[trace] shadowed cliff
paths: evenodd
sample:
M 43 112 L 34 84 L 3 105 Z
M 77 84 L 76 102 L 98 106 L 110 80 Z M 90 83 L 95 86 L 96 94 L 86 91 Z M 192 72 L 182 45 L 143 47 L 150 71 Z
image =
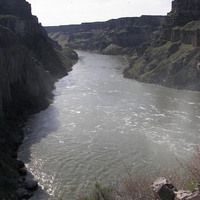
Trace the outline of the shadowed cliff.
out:
M 22 139 L 22 133 L 20 125 L 29 115 L 46 108 L 52 101 L 53 96 L 52 91 L 54 84 L 57 79 L 67 75 L 67 71 L 69 71 L 77 58 L 77 56 L 75 52 L 69 49 L 64 51 L 57 45 L 49 38 L 44 28 L 38 22 L 37 17 L 33 16 L 32 17 L 30 4 L 24 0 L 0 0 L 0 120 L 0 178 L 0 197 L 7 199 L 15 199 L 12 195 L 19 186 L 20 188 L 20 177 L 17 170 L 20 168 L 20 162 L 16 160 L 17 156 L 17 148 Z

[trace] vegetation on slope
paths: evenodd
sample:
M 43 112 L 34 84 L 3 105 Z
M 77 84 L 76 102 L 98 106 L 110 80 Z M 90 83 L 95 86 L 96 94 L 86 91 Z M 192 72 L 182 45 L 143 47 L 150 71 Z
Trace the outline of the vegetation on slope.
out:
M 76 49 L 95 51 L 100 53 L 116 55 L 121 54 L 125 54 L 129 53 L 138 45 L 142 43 L 153 39 L 160 31 L 162 22 L 164 21 L 165 16 L 142 16 L 140 17 L 135 17 L 115 19 L 104 22 L 84 23 L 79 25 L 75 25 L 52 27 L 46 27 L 48 34 L 52 39 L 57 41 L 61 46 Z
M 200 91 L 200 83 L 199 81 L 200 77 L 200 73 L 197 68 L 198 62 L 200 58 L 199 55 L 200 49 L 199 47 L 195 47 L 191 44 L 185 44 L 180 42 L 180 41 L 172 43 L 171 41 L 166 41 L 164 45 L 156 46 L 156 42 L 149 44 L 147 48 L 146 48 L 141 56 L 139 53 L 143 47 L 139 47 L 136 52 L 131 58 L 129 68 L 124 70 L 124 77 L 128 78 L 132 78 L 137 80 L 149 83 L 159 84 L 165 86 L 180 89 L 195 90 Z

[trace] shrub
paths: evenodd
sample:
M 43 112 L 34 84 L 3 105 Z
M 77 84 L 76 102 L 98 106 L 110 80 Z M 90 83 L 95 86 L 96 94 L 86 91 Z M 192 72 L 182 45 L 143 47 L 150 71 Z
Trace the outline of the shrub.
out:
M 126 168 L 127 174 L 125 178 L 118 180 L 115 186 L 111 185 L 106 187 L 101 187 L 100 183 L 96 182 L 93 191 L 87 196 L 82 195 L 76 199 L 79 200 L 149 200 L 154 199 L 153 193 L 151 188 L 151 184 L 155 181 L 156 177 L 153 178 L 152 175 L 145 171 L 142 175 L 137 173 L 135 176 L 131 175 L 130 170 Z M 200 180 L 200 150 L 196 147 L 194 154 L 190 158 L 186 160 L 178 161 L 181 167 L 174 169 L 164 169 L 160 172 L 156 173 L 158 177 L 163 176 L 178 189 L 194 190 L 197 187 Z
M 92 192 L 87 196 L 82 196 L 78 197 L 78 200 L 110 200 L 110 196 L 112 192 L 112 187 L 110 186 L 106 187 L 102 187 L 99 182 L 96 182 L 94 186 L 94 188 Z

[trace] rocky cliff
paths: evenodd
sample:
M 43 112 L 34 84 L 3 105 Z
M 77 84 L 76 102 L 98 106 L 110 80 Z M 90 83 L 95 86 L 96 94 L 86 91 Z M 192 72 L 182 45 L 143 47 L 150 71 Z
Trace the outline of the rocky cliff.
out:
M 197 21 L 200 19 L 200 2 L 196 1 L 190 1 L 184 0 L 180 1 L 177 0 L 172 2 L 172 8 L 171 12 L 167 15 L 165 22 L 163 26 L 163 34 L 165 39 L 174 42 L 181 40 L 180 41 L 187 44 L 192 44 L 195 46 L 199 46 L 199 29 L 198 25 L 190 24 L 190 22 Z M 184 27 L 187 23 L 189 25 L 185 27 Z
M 32 114 L 46 108 L 52 100 L 52 90 L 54 87 L 54 83 L 57 79 L 67 75 L 67 71 L 71 70 L 72 65 L 77 58 L 76 53 L 70 50 L 63 52 L 59 49 L 55 49 L 51 43 L 44 28 L 38 22 L 37 17 L 31 15 L 31 5 L 24 0 L 0 0 L 0 158 L 0 195 L 1 199 L 16 199 L 13 195 L 18 187 L 21 187 L 23 180 L 19 175 L 18 170 L 22 165 L 21 161 L 16 160 L 17 156 L 17 148 L 20 143 L 23 136 L 19 125 L 26 119 L 28 115 Z
M 196 0 L 174 0 L 172 3 L 172 10 L 167 15 L 162 29 L 162 33 L 160 37 L 153 41 L 148 43 L 145 43 L 138 47 L 133 54 L 130 62 L 130 66 L 124 72 L 124 76 L 128 78 L 133 78 L 140 81 L 162 85 L 179 89 L 184 89 L 191 90 L 200 91 L 200 74 L 199 70 L 200 52 L 200 2 Z
M 57 41 L 64 46 L 69 46 L 76 49 L 91 50 L 106 54 L 121 54 L 130 55 L 130 67 L 124 71 L 124 77 L 155 84 L 160 84 L 169 87 L 180 89 L 195 90 L 200 91 L 199 73 L 200 67 L 200 57 L 199 53 L 200 47 L 200 2 L 197 0 L 173 0 L 171 10 L 166 17 L 158 16 L 142 16 L 138 18 L 125 18 L 113 20 L 110 20 L 106 22 L 84 23 L 80 25 L 76 25 L 53 27 L 46 27 L 49 36 Z
M 153 39 L 159 33 L 159 29 L 163 22 L 165 17 L 161 16 L 142 16 L 140 17 L 134 17 L 115 19 L 110 20 L 105 22 L 83 23 L 80 25 L 74 25 L 51 27 L 45 27 L 50 37 L 58 42 L 60 45 L 70 47 L 76 49 L 98 51 L 102 53 L 111 54 L 117 54 L 126 53 L 130 52 L 134 48 L 142 43 Z

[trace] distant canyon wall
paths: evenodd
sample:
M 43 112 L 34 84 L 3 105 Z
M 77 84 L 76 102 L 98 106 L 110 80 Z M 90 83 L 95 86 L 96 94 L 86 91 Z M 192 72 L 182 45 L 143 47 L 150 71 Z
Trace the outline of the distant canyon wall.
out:
M 115 19 L 110 20 L 105 22 L 83 23 L 79 25 L 53 26 L 55 27 L 45 27 L 50 37 L 55 40 L 61 45 L 66 47 L 70 47 L 76 49 L 88 50 L 97 51 L 104 53 L 113 54 L 120 54 L 121 50 L 133 48 L 147 41 L 151 40 L 156 37 L 160 30 L 165 18 L 164 16 L 142 16 L 140 17 L 134 17 Z

